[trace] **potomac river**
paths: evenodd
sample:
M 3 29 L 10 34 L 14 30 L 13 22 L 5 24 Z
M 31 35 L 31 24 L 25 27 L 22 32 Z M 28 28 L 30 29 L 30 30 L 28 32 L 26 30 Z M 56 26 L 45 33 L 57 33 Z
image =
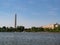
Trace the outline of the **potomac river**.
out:
M 0 45 L 60 45 L 60 33 L 56 33 L 46 32 L 0 32 Z

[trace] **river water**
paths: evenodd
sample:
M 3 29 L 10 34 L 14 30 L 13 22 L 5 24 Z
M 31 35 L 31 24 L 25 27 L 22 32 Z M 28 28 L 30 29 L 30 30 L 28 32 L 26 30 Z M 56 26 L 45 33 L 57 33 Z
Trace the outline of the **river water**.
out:
M 0 32 L 0 45 L 60 45 L 60 33 L 55 33 L 43 32 Z

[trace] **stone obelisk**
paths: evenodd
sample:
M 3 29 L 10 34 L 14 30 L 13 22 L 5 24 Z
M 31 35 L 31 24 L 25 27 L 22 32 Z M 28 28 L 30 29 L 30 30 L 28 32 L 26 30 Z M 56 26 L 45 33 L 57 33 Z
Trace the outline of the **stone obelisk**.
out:
M 17 14 L 15 14 L 15 29 L 17 26 Z

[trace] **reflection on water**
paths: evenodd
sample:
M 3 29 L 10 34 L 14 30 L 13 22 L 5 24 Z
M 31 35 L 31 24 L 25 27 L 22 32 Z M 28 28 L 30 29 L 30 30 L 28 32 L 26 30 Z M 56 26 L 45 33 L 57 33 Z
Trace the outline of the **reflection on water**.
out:
M 60 33 L 53 33 L 41 32 L 33 32 L 35 33 L 31 32 L 14 32 L 16 33 L 12 32 L 13 33 L 9 32 L 0 32 L 0 45 L 60 45 Z

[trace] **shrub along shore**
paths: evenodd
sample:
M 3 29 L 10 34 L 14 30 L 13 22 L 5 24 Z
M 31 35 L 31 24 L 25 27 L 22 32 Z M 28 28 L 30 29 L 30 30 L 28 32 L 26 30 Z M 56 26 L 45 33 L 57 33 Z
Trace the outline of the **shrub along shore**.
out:
M 9 28 L 5 26 L 1 27 L 0 28 L 0 32 L 24 32 L 22 31 L 27 32 L 60 32 L 60 25 L 59 27 L 55 27 L 54 29 L 45 28 L 39 27 L 40 28 L 36 27 L 26 28 L 23 26 L 17 26 L 16 28 L 10 27 Z

